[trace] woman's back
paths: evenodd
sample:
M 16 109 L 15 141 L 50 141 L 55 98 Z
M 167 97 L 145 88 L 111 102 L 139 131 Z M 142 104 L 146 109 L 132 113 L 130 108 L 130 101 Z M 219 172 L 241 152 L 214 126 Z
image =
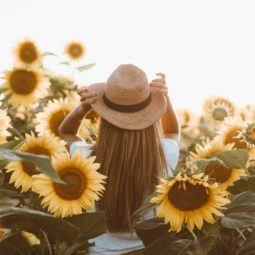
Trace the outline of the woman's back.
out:
M 100 164 L 100 172 L 107 176 L 107 183 L 103 198 L 99 202 L 98 208 L 105 211 L 108 223 L 108 227 L 110 231 L 129 231 L 131 227 L 131 216 L 142 204 L 146 196 L 151 193 L 158 182 L 158 177 L 162 175 L 166 168 L 165 158 L 158 130 L 156 124 L 142 130 L 127 130 L 121 129 L 111 124 L 102 118 L 101 120 L 98 137 L 95 148 L 95 153 L 97 160 Z

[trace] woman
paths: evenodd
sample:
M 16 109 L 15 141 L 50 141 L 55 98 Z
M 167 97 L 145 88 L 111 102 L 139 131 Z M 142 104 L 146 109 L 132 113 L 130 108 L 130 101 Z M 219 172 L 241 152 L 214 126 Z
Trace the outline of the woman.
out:
M 96 247 L 91 248 L 90 254 L 122 254 L 143 248 L 142 243 L 135 234 L 130 235 L 131 223 L 131 216 L 142 204 L 145 198 L 153 192 L 159 176 L 171 175 L 177 163 L 179 151 L 178 147 L 179 133 L 179 125 L 170 101 L 164 75 L 159 73 L 160 78 L 153 80 L 149 85 L 145 72 L 133 65 L 121 65 L 111 74 L 106 83 L 93 84 L 88 88 L 83 88 L 78 91 L 81 97 L 81 104 L 68 115 L 62 123 L 59 129 L 60 136 L 65 140 L 70 148 L 71 155 L 76 149 L 81 150 L 85 148 L 90 153 L 94 154 L 100 164 L 100 172 L 108 177 L 104 195 L 96 207 L 105 211 L 108 225 L 108 233 L 94 239 Z M 76 134 L 82 119 L 92 107 L 100 116 L 100 123 L 98 139 L 93 148 L 80 140 Z

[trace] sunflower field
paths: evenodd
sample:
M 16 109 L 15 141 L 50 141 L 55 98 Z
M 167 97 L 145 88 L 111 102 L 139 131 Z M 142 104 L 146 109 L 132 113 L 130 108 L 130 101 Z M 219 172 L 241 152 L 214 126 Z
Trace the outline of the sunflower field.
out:
M 86 158 L 86 152 L 76 154 L 71 157 L 59 135 L 58 128 L 65 117 L 79 103 L 79 99 L 73 77 L 66 77 L 44 67 L 44 58 L 53 57 L 59 59 L 59 64 L 67 66 L 73 72 L 83 72 L 93 67 L 94 64 L 80 64 L 87 52 L 82 42 L 74 41 L 69 43 L 64 50 L 66 59 L 62 60 L 56 54 L 49 52 L 41 52 L 36 43 L 30 40 L 23 40 L 15 49 L 13 68 L 2 72 L 0 92 L 0 255 L 66 255 L 87 254 L 89 247 L 94 245 L 92 239 L 106 232 L 106 220 L 103 212 L 91 212 L 103 193 L 107 178 L 98 172 L 100 165 L 95 162 L 95 157 Z M 213 96 L 205 100 L 201 116 L 197 116 L 188 110 L 178 110 L 178 116 L 181 126 L 180 158 L 177 169 L 173 171 L 173 176 L 160 179 L 160 183 L 151 195 L 133 216 L 133 229 L 144 242 L 145 248 L 140 254 L 149 255 L 180 255 L 198 255 L 203 254 L 216 255 L 255 255 L 255 106 L 249 105 L 238 109 L 227 97 Z M 78 136 L 88 143 L 93 143 L 97 140 L 98 126 L 98 115 L 91 110 L 84 118 L 79 129 Z M 155 218 L 148 217 L 148 212 L 154 211 Z

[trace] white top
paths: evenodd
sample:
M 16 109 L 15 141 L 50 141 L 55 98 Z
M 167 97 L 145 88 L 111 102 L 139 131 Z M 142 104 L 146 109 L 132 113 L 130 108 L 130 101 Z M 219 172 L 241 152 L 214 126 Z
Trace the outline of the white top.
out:
M 101 235 L 89 241 L 95 242 L 95 246 L 91 247 L 88 254 L 93 255 L 97 255 L 101 254 L 108 255 L 117 255 L 126 253 L 144 248 L 142 241 L 137 237 L 136 233 L 112 233 L 108 232 Z M 173 172 L 177 165 L 179 156 L 179 148 L 177 143 L 175 140 L 167 138 L 162 139 L 162 143 L 166 159 L 167 167 L 167 176 L 173 176 Z M 86 150 L 86 155 L 89 157 L 92 151 L 92 146 L 85 143 L 81 141 L 77 141 L 72 143 L 70 147 L 70 154 L 73 155 L 76 150 L 81 151 Z

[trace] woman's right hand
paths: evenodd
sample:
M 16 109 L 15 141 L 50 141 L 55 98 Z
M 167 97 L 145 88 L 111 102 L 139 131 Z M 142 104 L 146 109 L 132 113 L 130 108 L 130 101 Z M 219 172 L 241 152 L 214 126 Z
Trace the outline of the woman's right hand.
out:
M 91 104 L 95 103 L 97 100 L 97 95 L 88 91 L 88 89 L 85 85 L 84 87 L 79 88 L 78 87 L 77 92 L 80 96 L 80 98 L 81 106 L 86 109 L 91 108 Z

